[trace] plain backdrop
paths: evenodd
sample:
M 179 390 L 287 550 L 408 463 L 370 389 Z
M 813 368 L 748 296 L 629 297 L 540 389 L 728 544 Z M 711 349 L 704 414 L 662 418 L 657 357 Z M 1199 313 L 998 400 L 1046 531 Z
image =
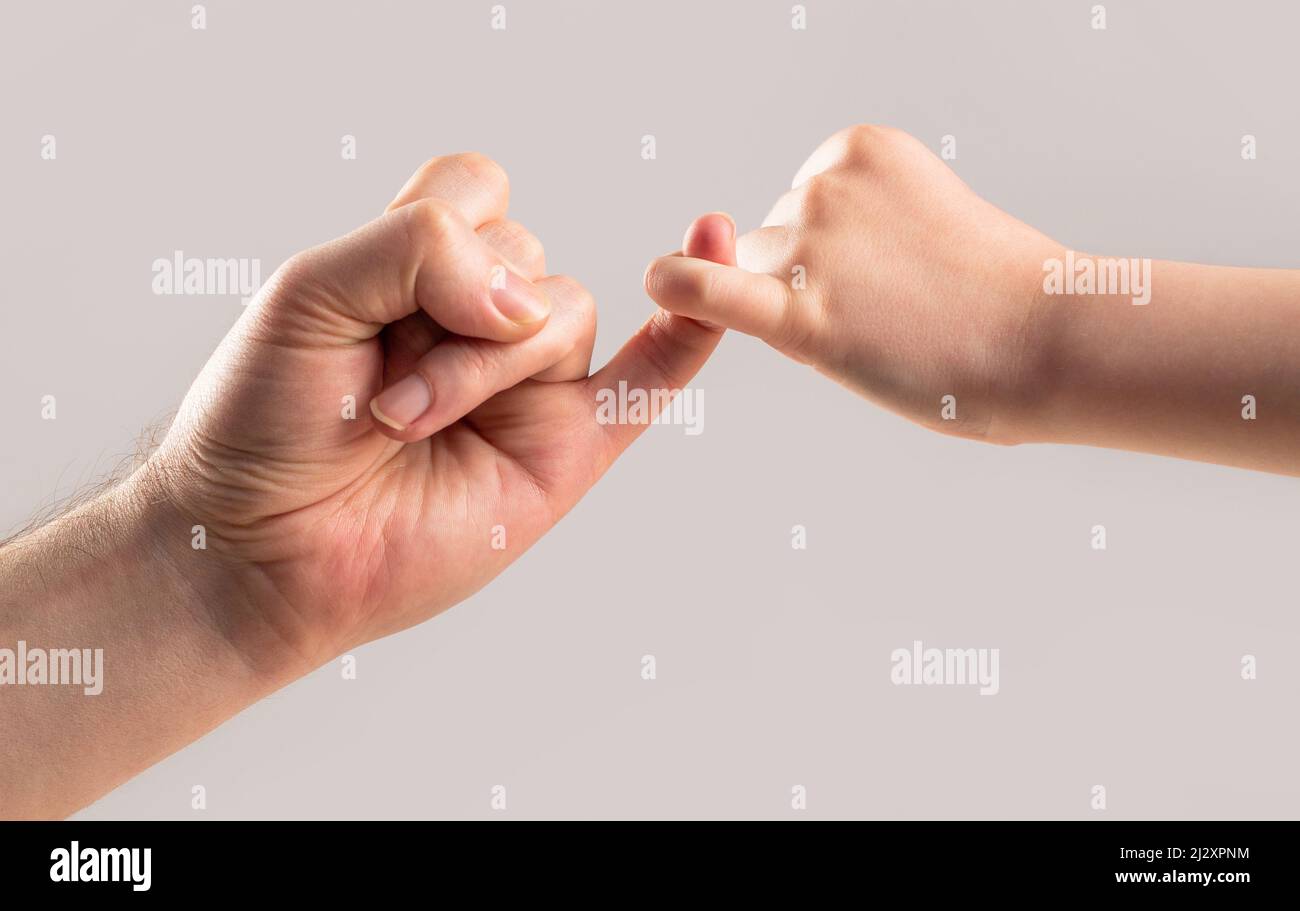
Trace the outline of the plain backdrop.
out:
M 730 335 L 694 385 L 705 393 L 704 433 L 655 426 L 553 532 L 479 595 L 426 625 L 356 651 L 357 680 L 344 680 L 337 661 L 253 708 L 84 811 L 83 818 L 473 817 L 1294 817 L 1300 813 L 1296 579 L 1300 487 L 1294 479 L 1120 452 L 1046 446 L 998 448 L 933 435 L 889 415 L 749 339 Z M 1092 29 L 1092 2 L 807 2 L 807 30 L 792 30 L 789 0 L 598 2 L 506 0 L 507 29 L 493 31 L 491 2 L 208 2 L 205 31 L 191 28 L 191 2 L 8 2 L 0 16 L 0 428 L 0 533 L 112 469 L 147 425 L 169 414 L 240 308 L 239 297 L 155 297 L 150 264 L 160 256 L 259 257 L 265 278 L 287 256 L 374 218 L 419 164 L 432 155 L 475 148 L 502 162 L 513 178 L 512 212 L 546 242 L 550 271 L 574 274 L 593 290 L 600 310 L 598 365 L 652 312 L 640 281 L 647 260 L 675 248 L 694 214 L 720 208 L 755 228 L 812 148 L 837 128 L 862 120 L 900 126 L 937 149 L 944 134 L 957 138 L 956 171 L 983 196 L 1076 250 L 1230 264 L 1300 268 L 1297 7 L 1277 2 L 1106 2 L 1107 30 Z M 890 685 L 890 651 L 917 640 L 934 647 L 1000 648 L 1001 691 Z M 507 787 L 508 810 L 490 810 L 491 787 Z M 1242 655 L 1257 656 L 1258 680 L 1241 679 Z M 41 420 L 43 395 L 57 396 L 58 420 Z M 1257 136 L 1258 160 L 1242 160 L 1242 135 Z M 807 527 L 808 550 L 791 549 L 791 526 Z M 1107 810 L 1089 809 L 1093 785 L 1106 786 Z M 1107 526 L 1108 550 L 1091 549 L 1093 525 Z M 808 810 L 791 810 L 793 786 L 807 788 Z M 43 135 L 56 136 L 57 160 L 41 160 Z M 657 680 L 640 679 L 645 654 L 657 657 Z M 357 160 L 340 157 L 342 136 L 356 136 Z M 207 810 L 190 809 L 193 786 L 206 788 Z M 657 158 L 641 158 L 644 135 L 656 137 Z

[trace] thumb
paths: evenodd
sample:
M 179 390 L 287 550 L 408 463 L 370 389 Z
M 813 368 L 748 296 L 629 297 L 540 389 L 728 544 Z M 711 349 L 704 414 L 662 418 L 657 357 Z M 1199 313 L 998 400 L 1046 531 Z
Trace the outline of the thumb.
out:
M 715 349 L 722 336 L 719 327 L 660 310 L 626 343 L 607 365 L 586 381 L 592 394 L 601 389 L 615 389 L 621 381 L 632 389 L 680 391 L 693 378 Z M 683 252 L 668 258 L 685 262 L 687 257 L 707 258 L 726 265 L 735 265 L 735 222 L 724 213 L 710 213 L 696 219 L 687 230 L 683 243 Z M 610 445 L 607 451 L 607 462 L 612 462 L 645 428 L 647 424 L 603 424 Z M 652 395 L 649 400 L 661 405 L 672 400 Z

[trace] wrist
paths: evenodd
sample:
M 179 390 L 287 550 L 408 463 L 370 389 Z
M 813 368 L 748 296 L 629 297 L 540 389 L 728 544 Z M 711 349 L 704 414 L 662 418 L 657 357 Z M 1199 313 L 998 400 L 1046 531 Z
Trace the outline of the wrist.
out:
M 1050 241 L 1046 241 L 1018 259 L 1011 270 L 1011 278 L 1002 295 L 1006 316 L 1003 326 L 1004 343 L 994 347 L 1003 366 L 996 381 L 994 416 L 988 435 L 989 441 L 1006 445 L 1050 441 L 1053 423 L 1051 390 L 1058 380 L 1059 367 L 1053 354 L 1057 332 L 1057 301 L 1043 289 L 1044 263 L 1064 256 L 1064 248 Z
M 187 513 L 151 462 L 106 496 L 101 507 L 116 514 L 124 537 L 134 542 L 131 549 L 136 558 L 136 582 L 148 590 L 144 596 L 158 602 L 158 610 L 174 614 L 173 623 L 188 629 L 193 641 L 201 643 L 216 667 L 224 667 L 255 699 L 279 689 L 315 667 L 271 627 L 264 601 L 273 595 L 251 567 L 241 564 L 209 537 L 210 530 Z

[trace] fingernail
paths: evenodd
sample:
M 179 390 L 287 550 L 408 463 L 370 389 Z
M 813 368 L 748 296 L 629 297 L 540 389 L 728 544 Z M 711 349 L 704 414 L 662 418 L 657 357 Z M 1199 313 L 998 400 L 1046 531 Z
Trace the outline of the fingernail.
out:
M 518 324 L 531 324 L 544 318 L 550 313 L 550 302 L 544 293 L 537 287 L 509 269 L 504 269 L 504 280 L 492 283 L 491 294 L 493 302 L 499 311 L 508 319 Z
M 397 431 L 403 431 L 427 411 L 432 403 L 432 393 L 428 383 L 420 374 L 415 373 L 406 377 L 385 390 L 371 401 L 370 405 L 372 413 L 376 419 Z

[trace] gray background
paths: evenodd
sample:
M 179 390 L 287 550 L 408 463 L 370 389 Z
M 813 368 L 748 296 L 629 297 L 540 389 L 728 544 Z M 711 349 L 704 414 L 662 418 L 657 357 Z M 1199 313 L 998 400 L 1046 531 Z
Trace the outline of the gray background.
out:
M 507 785 L 510 817 L 789 817 L 792 785 L 808 787 L 808 817 L 1294 817 L 1299 813 L 1295 575 L 1300 489 L 1293 479 L 1132 454 L 1050 446 L 1000 449 L 933 435 L 890 416 L 746 338 L 730 335 L 695 384 L 705 391 L 705 433 L 656 426 L 560 526 L 481 594 L 427 625 L 358 650 L 355 682 L 331 665 L 253 708 L 86 810 L 82 817 L 488 817 L 490 787 Z M 513 177 L 513 212 L 546 242 L 551 271 L 575 274 L 593 289 L 600 309 L 599 364 L 652 310 L 639 281 L 647 259 L 675 247 L 693 214 L 724 208 L 754 228 L 809 152 L 831 131 L 859 120 L 895 124 L 937 148 L 944 133 L 958 137 L 957 171 L 983 196 L 1068 245 L 1095 252 L 1297 268 L 1297 9 L 1290 3 L 1107 2 L 1109 29 L 1090 29 L 1090 2 L 810 2 L 808 31 L 791 30 L 789 1 L 604 3 L 507 0 L 508 30 L 489 29 L 490 2 L 209 2 L 206 32 L 190 29 L 190 3 L 6 3 L 0 37 L 0 191 L 0 296 L 0 526 L 7 529 L 110 469 L 147 424 L 168 414 L 240 308 L 238 297 L 154 297 L 150 262 L 171 255 L 262 258 L 264 278 L 285 256 L 371 219 L 428 155 L 475 148 L 497 158 Z M 917 638 L 935 646 L 1000 648 L 1001 694 L 983 698 L 967 687 L 891 687 L 889 652 Z M 43 394 L 58 395 L 59 420 L 39 420 Z M 1259 656 L 1259 680 L 1239 679 L 1244 653 Z M 1241 134 L 1258 136 L 1258 161 L 1240 159 Z M 1110 550 L 1091 550 L 1089 528 L 1106 524 Z M 1088 809 L 1093 784 L 1109 789 L 1105 814 Z M 642 654 L 658 656 L 658 680 L 639 679 Z M 808 551 L 790 549 L 791 525 L 808 526 Z M 357 136 L 359 160 L 340 160 L 342 134 Z M 44 133 L 57 135 L 58 161 L 38 157 Z M 189 809 L 193 784 L 207 787 L 207 812 Z M 639 157 L 644 133 L 657 136 L 658 160 Z

